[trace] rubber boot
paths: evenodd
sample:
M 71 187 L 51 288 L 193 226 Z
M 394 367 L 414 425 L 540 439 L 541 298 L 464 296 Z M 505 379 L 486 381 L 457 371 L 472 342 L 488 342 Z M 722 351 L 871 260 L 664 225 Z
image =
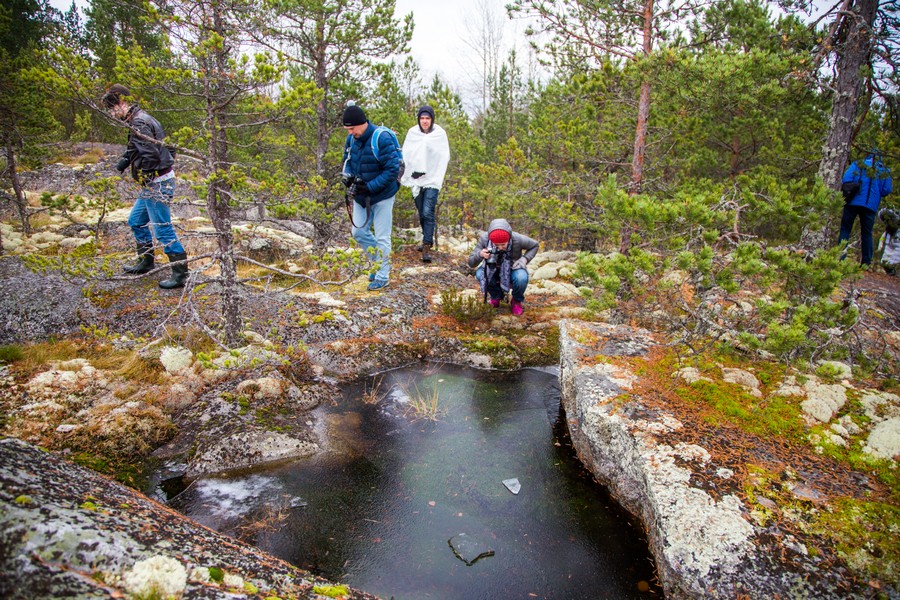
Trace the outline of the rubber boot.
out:
M 421 258 L 422 262 L 430 263 L 432 261 L 432 257 L 430 253 L 433 245 L 430 243 L 422 243 L 422 256 Z
M 152 243 L 137 243 L 136 247 L 138 258 L 138 262 L 131 266 L 124 267 L 123 272 L 130 274 L 142 274 L 151 271 L 154 267 L 154 251 Z
M 188 267 L 186 262 L 179 264 L 174 264 L 171 266 L 172 278 L 159 282 L 159 287 L 165 289 L 183 288 L 188 277 Z M 187 257 L 186 253 L 172 253 L 167 255 L 171 264 L 179 261 L 187 261 Z

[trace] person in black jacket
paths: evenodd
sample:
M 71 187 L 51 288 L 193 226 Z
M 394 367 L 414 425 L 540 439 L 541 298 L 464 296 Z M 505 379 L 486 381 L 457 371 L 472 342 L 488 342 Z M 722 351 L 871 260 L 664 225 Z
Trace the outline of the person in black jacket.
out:
M 121 175 L 130 165 L 131 175 L 141 186 L 128 220 L 136 241 L 138 260 L 136 264 L 124 268 L 125 273 L 140 274 L 148 272 L 154 268 L 154 255 L 153 236 L 159 242 L 171 263 L 172 277 L 159 283 L 160 288 L 169 289 L 183 287 L 188 276 L 187 255 L 172 226 L 170 209 L 175 187 L 174 158 L 163 142 L 165 135 L 160 123 L 136 104 L 129 102 L 130 92 L 124 85 L 116 84 L 109 88 L 103 97 L 102 102 L 109 115 L 128 124 L 130 129 L 126 149 L 115 168 Z

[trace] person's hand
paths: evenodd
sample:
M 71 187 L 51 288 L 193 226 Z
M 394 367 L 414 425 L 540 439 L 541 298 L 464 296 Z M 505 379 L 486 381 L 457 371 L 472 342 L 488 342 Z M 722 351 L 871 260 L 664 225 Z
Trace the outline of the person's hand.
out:
M 486 260 L 490 257 L 490 252 L 488 248 L 482 248 L 479 254 L 482 258 Z
M 515 261 L 512 266 L 513 271 L 514 270 L 519 269 L 525 269 L 527 266 L 527 261 L 525 257 L 521 257 Z
M 411 176 L 413 179 L 417 179 L 421 177 L 426 174 L 424 172 L 420 172 L 416 171 L 412 173 Z

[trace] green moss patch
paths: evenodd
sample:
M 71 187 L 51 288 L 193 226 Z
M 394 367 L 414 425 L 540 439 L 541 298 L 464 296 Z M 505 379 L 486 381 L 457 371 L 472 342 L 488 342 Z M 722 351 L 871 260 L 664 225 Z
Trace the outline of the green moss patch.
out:
M 830 510 L 822 511 L 811 527 L 814 532 L 831 539 L 842 557 L 852 568 L 869 576 L 894 585 L 900 584 L 900 507 L 878 502 L 868 502 L 851 499 L 841 499 L 834 503 Z

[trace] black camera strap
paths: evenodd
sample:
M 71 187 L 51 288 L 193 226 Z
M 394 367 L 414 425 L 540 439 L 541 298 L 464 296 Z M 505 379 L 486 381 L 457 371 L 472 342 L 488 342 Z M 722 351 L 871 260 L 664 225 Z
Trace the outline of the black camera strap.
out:
M 355 202 L 355 195 L 345 194 L 345 205 L 351 225 L 359 230 L 368 223 L 371 217 L 371 199 L 368 195 L 366 198 L 366 221 L 361 225 L 357 225 L 353 219 L 353 210 L 352 203 Z M 343 168 L 343 173 L 348 176 L 352 149 L 352 135 L 348 135 L 346 143 L 346 157 Z
M 371 217 L 372 212 L 371 207 L 371 199 L 368 195 L 366 198 L 366 219 L 362 225 L 357 225 L 353 219 L 353 209 L 352 204 L 355 200 L 349 195 L 345 195 L 345 204 L 349 219 L 353 227 L 360 229 L 368 223 Z

